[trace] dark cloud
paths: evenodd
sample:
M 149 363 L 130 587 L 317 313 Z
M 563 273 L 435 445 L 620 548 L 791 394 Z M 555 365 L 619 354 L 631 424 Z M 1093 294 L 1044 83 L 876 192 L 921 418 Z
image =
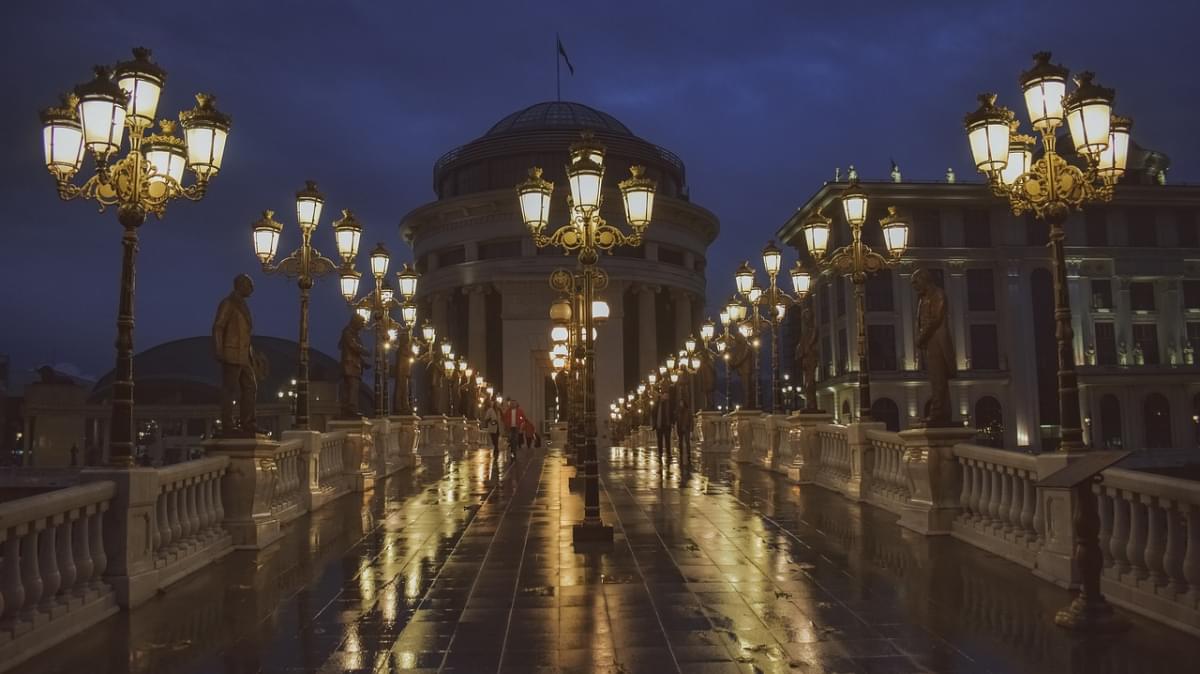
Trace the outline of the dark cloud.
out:
M 0 107 L 7 148 L 0 160 L 6 198 L 0 259 L 4 329 L 1 347 L 19 368 L 63 358 L 97 373 L 110 368 L 120 239 L 115 217 L 84 203 L 60 204 L 43 169 L 36 111 L 88 76 L 90 64 L 124 59 L 133 45 L 147 45 L 170 74 L 163 112 L 189 107 L 194 90 L 212 91 L 235 121 L 224 170 L 200 204 L 173 203 L 163 221 L 145 225 L 139 262 L 137 343 L 140 347 L 208 331 L 212 309 L 236 273 L 255 269 L 247 227 L 264 207 L 288 214 L 293 193 L 307 177 L 318 180 L 329 199 L 327 213 L 351 206 L 366 224 L 365 244 L 380 240 L 402 251 L 395 225 L 404 212 L 431 199 L 431 166 L 440 154 L 477 136 L 510 111 L 554 96 L 554 34 L 560 33 L 578 73 L 563 80 L 563 96 L 611 112 L 641 136 L 675 151 L 686 161 L 693 199 L 719 214 L 724 232 L 710 259 L 710 299 L 728 295 L 736 261 L 753 256 L 781 222 L 838 167 L 854 163 L 864 176 L 884 176 L 894 156 L 908 178 L 939 178 L 950 165 L 964 178 L 971 174 L 960 124 L 979 90 L 998 90 L 1009 105 L 1020 104 L 1015 79 L 1033 51 L 1049 48 L 1069 67 L 1095 70 L 1101 83 L 1119 88 L 1118 108 L 1137 118 L 1136 139 L 1173 157 L 1173 182 L 1195 180 L 1200 138 L 1191 132 L 1200 80 L 1180 73 L 1195 62 L 1191 36 L 1200 11 L 1189 3 L 1104 1 L 1082 3 L 860 2 L 851 4 L 784 2 L 535 3 L 531 2 L 207 2 L 200 5 L 77 2 L 23 3 L 6 14 L 7 105 Z M 294 336 L 296 290 L 282 280 L 257 277 L 256 324 L 263 334 Z M 332 282 L 314 292 L 314 345 L 331 352 L 346 310 Z M 316 240 L 332 253 L 328 217 Z M 281 249 L 297 242 L 290 216 Z

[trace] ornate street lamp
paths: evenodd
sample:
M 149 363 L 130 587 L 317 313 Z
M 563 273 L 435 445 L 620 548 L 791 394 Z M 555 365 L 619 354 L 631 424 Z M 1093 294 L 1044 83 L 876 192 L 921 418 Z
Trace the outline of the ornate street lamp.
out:
M 870 367 L 866 329 L 865 284 L 867 277 L 897 262 L 907 247 L 909 221 L 894 207 L 888 207 L 888 215 L 879 221 L 884 234 L 887 257 L 871 249 L 862 239 L 862 228 L 867 219 L 869 200 L 867 193 L 854 180 L 842 191 L 841 202 L 844 217 L 850 229 L 852 242 L 826 255 L 831 221 L 817 213 L 810 215 L 801 227 L 814 264 L 822 271 L 829 270 L 843 275 L 850 279 L 854 286 L 857 328 L 859 403 L 859 419 L 865 422 L 871 420 Z M 811 279 L 799 261 L 792 271 L 793 286 L 798 296 L 807 296 L 811 285 Z
M 252 240 L 255 252 L 265 274 L 280 274 L 290 279 L 296 279 L 300 294 L 300 318 L 298 342 L 299 352 L 295 404 L 295 428 L 307 431 L 309 427 L 309 315 L 310 293 L 316 279 L 338 271 L 338 264 L 324 256 L 312 244 L 312 234 L 318 226 L 324 202 L 315 182 L 306 180 L 305 188 L 296 193 L 296 214 L 301 237 L 300 247 L 274 265 L 273 263 L 284 224 L 273 219 L 274 211 L 268 210 L 252 226 Z M 361 231 L 361 228 L 348 211 L 344 211 L 344 216 L 334 223 L 335 239 L 341 261 L 341 273 L 354 278 L 354 290 L 357 291 L 357 276 L 353 274 L 353 263 L 357 250 L 357 239 L 346 235 L 347 231 Z
M 1110 201 L 1126 166 L 1132 120 L 1112 116 L 1113 90 L 1096 85 L 1090 72 L 1079 73 L 1076 89 L 1067 94 L 1068 69 L 1050 62 L 1050 52 L 1034 54 L 1034 66 L 1022 75 L 1021 84 L 1031 125 L 1040 136 L 1043 152 L 1037 160 L 1032 162 L 1034 138 L 1016 133 L 1019 125 L 1013 112 L 996 104 L 996 94 L 982 94 L 980 107 L 964 119 L 972 155 L 978 170 L 987 176 L 994 195 L 1007 199 L 1015 215 L 1030 213 L 1048 223 L 1054 272 L 1056 334 L 1058 349 L 1058 382 L 1061 435 L 1060 452 L 1087 451 L 1082 435 L 1065 257 L 1065 220 L 1072 211 L 1081 209 L 1085 204 Z M 1057 130 L 1065 122 L 1077 156 L 1071 162 L 1057 152 Z
M 1021 75 L 1021 85 L 1031 126 L 1041 139 L 1042 155 L 1033 161 L 1035 137 L 1021 135 L 1014 113 L 996 104 L 996 94 L 981 94 L 979 108 L 966 116 L 964 121 L 973 160 L 996 196 L 1006 199 L 1015 215 L 1029 213 L 1047 223 L 1054 273 L 1054 314 L 1056 325 L 1060 435 L 1059 451 L 1072 456 L 1091 450 L 1083 441 L 1065 253 L 1065 221 L 1072 211 L 1081 210 L 1086 204 L 1109 202 L 1126 167 L 1132 120 L 1112 115 L 1113 90 L 1094 84 L 1092 72 L 1081 72 L 1075 79 L 1077 88 L 1067 93 L 1067 68 L 1050 62 L 1050 52 L 1034 54 L 1034 66 Z M 1115 631 L 1128 626 L 1103 598 L 1100 586 L 1101 551 L 1097 539 L 1099 515 L 1090 479 L 1075 488 L 1076 563 L 1082 574 L 1081 591 L 1070 606 L 1058 612 L 1055 622 L 1063 627 L 1089 631 Z M 1057 130 L 1065 123 L 1076 155 L 1068 159 L 1057 152 Z
M 594 397 L 594 319 L 592 302 L 596 288 L 598 255 L 619 246 L 638 246 L 651 220 L 656 187 L 654 181 L 644 177 L 642 167 L 632 167 L 630 178 L 620 183 L 626 219 L 633 233 L 627 235 L 600 217 L 605 148 L 595 141 L 590 131 L 584 131 L 580 141 L 571 146 L 566 171 L 570 193 L 568 201 L 569 221 L 547 236 L 544 232 L 549 223 L 549 209 L 553 185 L 541 177 L 541 169 L 531 169 L 529 179 L 516 187 L 523 219 L 538 249 L 553 246 L 577 255 L 582 279 L 582 315 L 579 322 L 583 330 L 582 349 L 583 458 L 585 491 L 584 520 L 574 528 L 574 540 L 578 543 L 612 540 L 612 528 L 605 525 L 600 518 L 598 469 L 595 444 L 596 428 L 596 409 Z
M 61 200 L 85 199 L 97 201 L 102 209 L 116 205 L 118 220 L 122 226 L 122 269 L 118 306 L 115 372 L 110 433 L 110 461 L 114 466 L 133 466 L 133 356 L 135 259 L 138 245 L 138 230 L 150 212 L 161 218 L 168 202 L 179 197 L 198 202 L 205 195 L 209 180 L 220 171 L 231 119 L 215 107 L 213 96 L 197 93 L 195 108 L 178 113 L 185 138 L 178 138 L 172 120 L 160 121 L 160 133 L 145 138 L 153 124 L 167 72 L 151 60 L 149 49 L 135 48 L 132 60 L 120 63 L 113 69 L 97 65 L 94 79 L 76 87 L 60 106 L 41 111 L 46 168 L 55 179 Z M 71 181 L 81 167 L 85 148 L 95 161 L 95 173 L 79 186 Z M 129 132 L 127 153 L 118 159 L 126 128 Z M 183 185 L 185 168 L 193 172 L 195 183 Z

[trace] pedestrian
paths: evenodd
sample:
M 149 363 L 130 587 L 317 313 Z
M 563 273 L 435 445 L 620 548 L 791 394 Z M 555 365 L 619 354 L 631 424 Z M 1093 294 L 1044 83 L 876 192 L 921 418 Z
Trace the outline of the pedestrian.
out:
M 669 392 L 665 386 L 660 392 L 654 412 L 654 427 L 657 433 L 659 455 L 666 454 L 669 458 L 672 429 L 674 422 L 673 410 L 670 403 Z
M 531 449 L 535 447 L 536 430 L 534 425 L 530 420 L 526 419 L 522 425 L 523 445 L 525 447 Z
M 508 443 L 510 456 L 511 460 L 516 458 L 516 450 L 519 444 L 521 437 L 521 430 L 526 419 L 525 414 L 515 399 L 508 398 L 508 405 L 503 414 L 503 423 L 508 435 Z
M 489 435 L 492 444 L 494 460 L 499 457 L 499 443 L 501 419 L 501 414 L 498 401 L 490 400 L 484 416 L 484 427 Z
M 691 406 L 686 396 L 681 396 L 676 417 L 676 428 L 679 441 L 679 446 L 681 461 L 686 462 L 690 461 L 692 448 L 691 441 L 691 435 L 694 421 Z

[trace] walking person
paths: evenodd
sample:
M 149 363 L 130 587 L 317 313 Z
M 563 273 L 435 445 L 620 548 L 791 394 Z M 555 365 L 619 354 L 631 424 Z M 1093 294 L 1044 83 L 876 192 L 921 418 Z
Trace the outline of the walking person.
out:
M 674 424 L 674 415 L 670 400 L 669 391 L 664 387 L 661 391 L 654 412 L 654 425 L 657 435 L 658 453 L 670 457 L 672 431 Z
M 508 442 L 510 458 L 516 460 L 516 450 L 519 444 L 521 437 L 521 431 L 526 419 L 525 414 L 515 399 L 509 398 L 508 405 L 503 414 L 503 423 L 508 435 Z
M 691 406 L 687 397 L 681 396 L 676 417 L 676 427 L 679 443 L 680 458 L 681 462 L 690 462 L 692 448 L 691 437 L 694 421 Z
M 498 401 L 490 400 L 483 419 L 484 427 L 490 438 L 493 451 L 493 460 L 499 459 L 499 443 L 501 419 L 501 414 Z

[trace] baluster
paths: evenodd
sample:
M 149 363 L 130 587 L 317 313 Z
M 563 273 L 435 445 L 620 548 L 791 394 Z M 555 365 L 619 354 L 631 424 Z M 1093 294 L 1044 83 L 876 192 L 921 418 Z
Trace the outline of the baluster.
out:
M 1166 511 L 1166 522 L 1167 540 L 1164 564 L 1165 571 L 1170 581 L 1170 587 L 1176 593 L 1181 595 L 1187 592 L 1188 585 L 1183 570 L 1183 566 L 1187 541 L 1186 521 L 1181 510 L 1182 504 L 1169 502 Z
M 1103 558 L 1103 568 L 1110 568 L 1113 564 L 1113 559 L 1111 551 L 1113 528 L 1113 499 L 1103 485 L 1098 485 L 1095 490 L 1097 495 L 1097 502 L 1100 520 L 1100 527 L 1098 539 Z
M 1149 577 L 1153 586 L 1165 585 L 1167 581 L 1163 562 L 1163 558 L 1166 548 L 1166 527 L 1165 514 L 1161 502 L 1150 496 L 1142 496 L 1142 502 L 1147 510 L 1147 540 L 1145 548 L 1145 562 L 1149 572 Z
M 988 469 L 991 485 L 991 490 L 988 505 L 988 512 L 990 520 L 990 529 L 994 531 L 1002 527 L 1001 511 L 1000 506 L 1003 495 L 1003 469 L 1000 465 L 989 464 Z
M 221 488 L 222 479 L 225 473 L 224 468 L 218 475 L 218 479 L 213 481 L 210 487 L 212 491 L 214 504 L 215 518 L 218 528 L 223 524 L 224 516 L 224 512 Z
M 94 565 L 91 553 L 88 522 L 91 516 L 92 510 L 95 506 L 88 506 L 81 511 L 79 518 L 75 520 L 74 525 L 75 544 L 74 550 L 78 581 L 74 590 L 76 594 L 82 596 L 86 594 L 87 588 L 93 577 Z
M 1110 491 L 1113 502 L 1113 526 L 1110 549 L 1115 569 L 1119 575 L 1129 572 L 1131 568 L 1126 551 L 1130 530 L 1130 515 L 1129 504 L 1120 491 L 1115 489 Z
M 1035 477 L 1029 471 L 1023 471 L 1022 476 L 1023 497 L 1022 502 L 1022 507 L 1019 517 L 1024 539 L 1028 542 L 1036 540 L 1037 533 L 1033 525 L 1037 496 L 1035 485 Z
M 190 539 L 198 533 L 200 521 L 197 511 L 196 497 L 198 478 L 194 478 L 185 482 L 183 496 L 186 505 L 187 525 L 187 535 Z
M 1022 534 L 1022 529 L 1020 521 L 1020 516 L 1022 509 L 1022 500 L 1024 496 L 1023 484 L 1024 480 L 1022 472 L 1015 468 L 1010 468 L 1008 471 L 1011 484 L 1011 501 L 1009 510 L 1006 516 L 1007 524 L 1007 531 L 1012 532 L 1017 535 Z
M 57 559 L 61 579 L 60 592 L 64 595 L 69 595 L 74 589 L 78 579 L 78 571 L 75 564 L 73 548 L 76 543 L 73 539 L 74 525 L 80 515 L 80 510 L 72 510 L 65 515 L 64 521 L 59 528 L 56 536 L 57 542 Z
M 156 499 L 156 523 L 154 541 L 154 549 L 156 552 L 164 550 L 168 548 L 174 539 L 169 525 L 168 506 L 167 502 L 169 497 L 169 492 L 161 491 L 167 487 L 160 487 L 160 492 Z
M 1130 507 L 1130 534 L 1126 549 L 1126 555 L 1132 568 L 1134 579 L 1143 579 L 1148 577 L 1149 571 L 1146 565 L 1147 517 L 1146 509 L 1137 494 L 1127 494 Z
M 979 522 L 985 529 L 991 524 L 991 510 L 990 503 L 992 496 L 992 484 L 989 467 L 980 461 L 978 467 L 981 474 L 981 490 L 978 510 L 979 512 Z
M 3 574 L 0 580 L 0 586 L 4 599 L 3 611 L 0 615 L 4 622 L 11 622 L 24 603 L 25 595 L 21 574 L 21 557 L 19 552 L 20 544 L 23 535 L 14 529 L 7 532 L 8 537 L 4 540 L 3 567 Z
M 1007 467 L 996 465 L 997 472 L 1000 483 L 1000 498 L 998 506 L 997 515 L 999 522 L 999 528 L 1002 533 L 1006 534 L 1012 531 L 1012 524 L 1008 517 L 1012 505 L 1013 495 L 1012 475 Z
M 1183 575 L 1187 582 L 1190 597 L 1194 601 L 1200 598 L 1200 506 L 1193 504 L 1188 506 L 1187 512 L 1184 518 L 1186 522 L 1186 550 L 1183 563 Z
M 21 581 L 25 591 L 25 600 L 20 615 L 23 620 L 32 620 L 35 608 L 41 598 L 43 588 L 38 553 L 38 545 L 39 533 L 38 526 L 42 522 L 30 523 L 30 530 L 22 537 L 20 554 L 21 566 Z
M 39 544 L 38 557 L 40 564 L 39 574 L 42 579 L 43 586 L 40 601 L 37 608 L 44 612 L 48 612 L 54 606 L 57 594 L 61 587 L 61 575 L 58 568 L 57 557 L 56 531 L 58 528 L 51 517 L 47 519 L 45 528 L 39 533 Z
M 107 557 L 103 542 L 103 513 L 107 505 L 103 504 L 97 507 L 96 511 L 89 519 L 89 540 L 94 567 L 92 586 L 100 590 L 104 589 L 103 575 L 107 567 Z
M 959 503 L 961 510 L 967 517 L 971 516 L 969 503 L 971 495 L 971 475 L 970 468 L 962 458 L 955 458 L 959 464 L 962 477 L 959 499 Z
M 200 518 L 200 533 L 206 536 L 211 533 L 213 522 L 213 513 L 210 486 L 215 479 L 216 471 L 204 473 L 197 485 L 197 501 Z
M 968 471 L 964 479 L 964 483 L 969 483 L 970 487 L 968 498 L 966 505 L 969 516 L 968 520 L 973 523 L 978 521 L 980 515 L 979 510 L 979 503 L 981 487 L 981 481 L 977 462 L 971 459 L 962 459 L 964 469 Z
M 178 483 L 174 483 L 168 486 L 169 491 L 167 495 L 168 501 L 168 512 L 169 524 L 172 534 L 172 540 L 176 545 L 181 541 L 183 532 L 180 515 L 180 507 Z

